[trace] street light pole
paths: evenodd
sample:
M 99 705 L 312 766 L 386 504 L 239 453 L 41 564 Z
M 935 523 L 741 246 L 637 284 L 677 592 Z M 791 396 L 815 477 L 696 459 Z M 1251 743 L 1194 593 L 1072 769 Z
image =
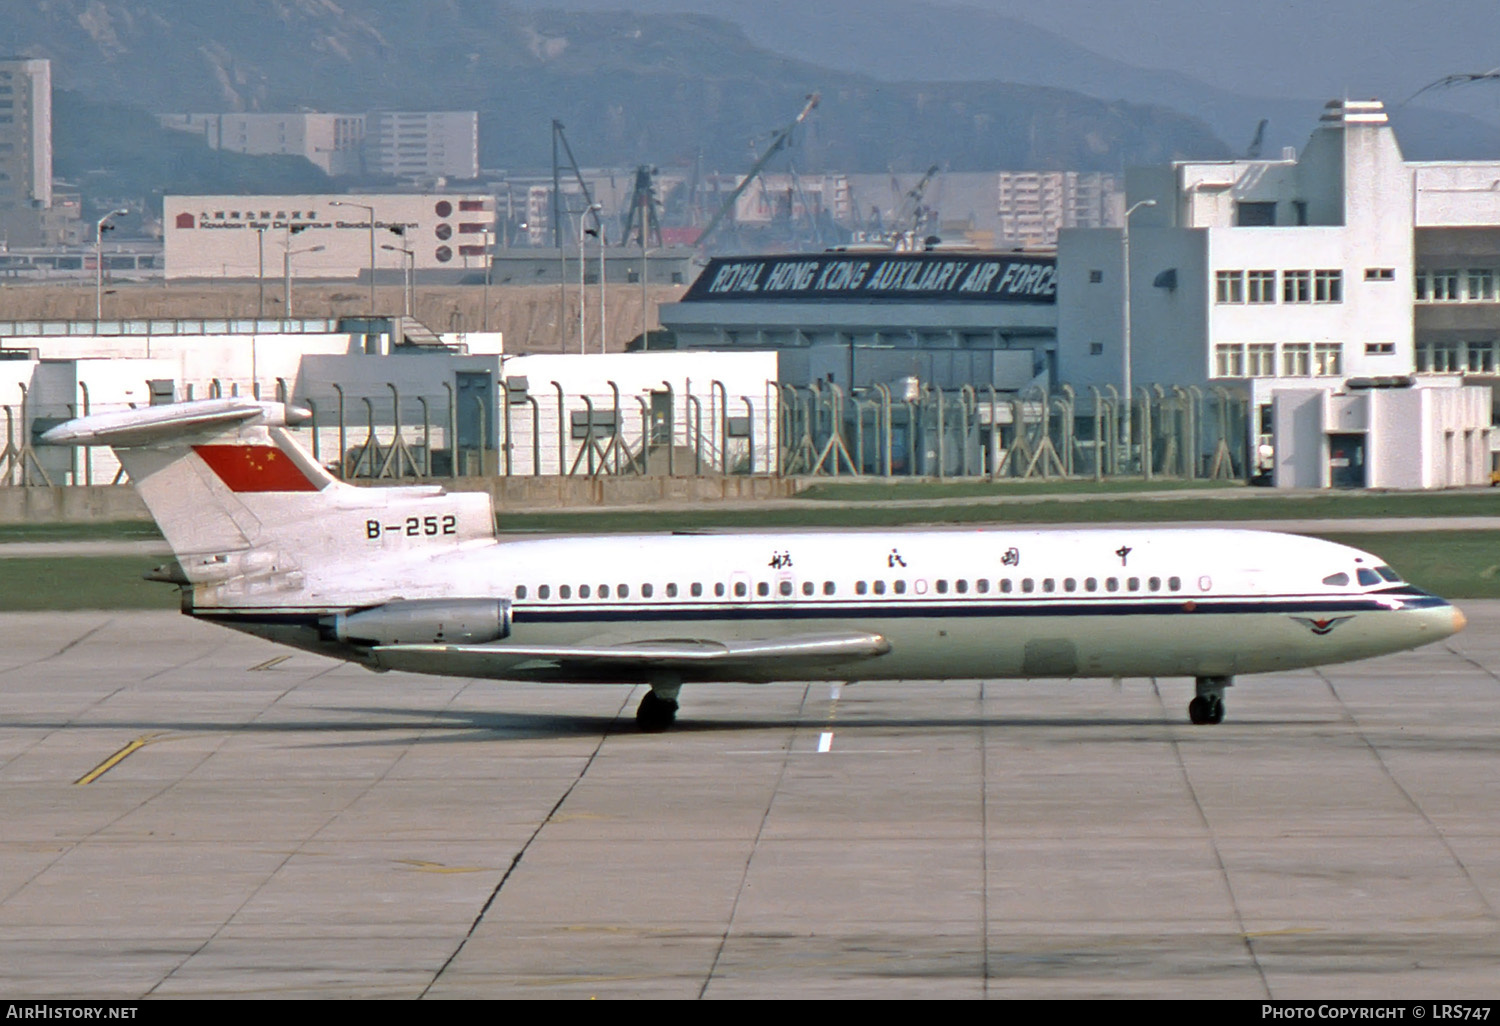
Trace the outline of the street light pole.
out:
M 599 240 L 600 244 L 599 265 L 600 313 L 601 353 L 605 353 L 607 349 L 607 315 L 606 304 L 607 300 L 606 271 L 607 230 L 601 221 L 599 228 Z
M 264 276 L 265 272 L 264 261 L 264 241 L 265 227 L 256 227 L 258 239 L 258 292 L 257 319 L 264 319 Z
M 293 316 L 293 310 L 291 280 L 291 256 L 299 254 L 323 251 L 325 246 L 319 245 L 297 250 L 292 250 L 290 242 L 290 235 L 288 235 L 284 256 L 284 315 L 289 321 Z
M 485 251 L 484 255 L 485 269 L 482 321 L 482 330 L 488 333 L 489 311 L 489 296 L 492 273 L 494 235 L 492 231 L 487 230 L 484 234 L 485 242 Z
M 589 214 L 593 214 L 598 225 L 597 213 L 601 208 L 599 204 L 591 204 L 580 215 L 578 242 L 579 284 L 579 308 L 580 356 L 585 353 L 586 325 L 586 280 L 585 271 L 586 263 L 584 249 L 587 221 Z M 598 227 L 594 233 L 598 235 Z
M 403 284 L 403 316 L 409 319 L 412 315 L 413 298 L 412 293 L 412 280 L 414 260 L 414 251 L 408 248 L 386 244 L 382 244 L 381 249 L 403 253 L 406 257 Z
M 376 311 L 376 292 L 375 279 L 376 257 L 375 226 L 375 210 L 373 206 L 349 201 L 334 200 L 329 202 L 334 206 L 344 206 L 360 208 L 368 212 L 369 216 L 368 226 L 369 230 L 370 310 L 370 314 L 373 318 Z
M 1131 339 L 1131 314 L 1129 224 L 1131 215 L 1140 208 L 1156 206 L 1156 199 L 1147 199 L 1136 202 L 1127 209 L 1122 220 L 1122 335 L 1123 387 L 1124 399 L 1123 438 L 1127 459 L 1132 442 L 1132 403 L 1133 373 Z
M 107 225 L 110 219 L 117 216 L 123 216 L 129 212 L 124 209 L 114 209 L 96 221 L 96 322 L 102 319 L 102 272 L 103 268 L 102 259 L 102 234 L 106 227 L 112 229 L 113 225 Z

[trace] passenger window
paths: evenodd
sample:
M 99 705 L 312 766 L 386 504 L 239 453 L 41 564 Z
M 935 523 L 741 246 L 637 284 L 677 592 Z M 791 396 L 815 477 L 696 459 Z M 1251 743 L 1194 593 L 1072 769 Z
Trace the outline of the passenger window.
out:
M 857 582 L 856 581 L 855 590 L 857 595 L 863 595 L 867 594 L 868 588 L 867 583 L 862 580 Z
M 641 591 L 643 598 L 651 598 L 654 594 L 653 584 L 647 583 L 642 585 Z
M 517 585 L 515 589 L 515 598 L 518 600 L 524 600 L 527 596 L 528 591 L 527 586 L 523 584 L 524 585 Z
M 804 581 L 802 585 L 802 592 L 804 596 L 813 596 L 815 592 L 815 586 L 813 582 L 809 581 Z
M 948 583 L 946 579 L 939 579 L 935 581 L 935 589 L 938 594 L 946 594 L 948 591 Z
M 538 591 L 538 598 L 544 600 L 548 599 L 550 596 L 550 586 L 548 585 L 544 584 L 539 586 Z
M 675 583 L 668 583 L 665 587 L 665 593 L 668 598 L 675 598 L 678 594 L 678 585 Z
M 624 599 L 629 597 L 630 591 L 628 584 L 619 584 L 617 587 L 616 594 L 618 598 Z
M 1156 592 L 1161 590 L 1161 579 L 1158 577 L 1152 577 L 1148 579 L 1148 586 L 1150 591 Z
M 767 597 L 770 593 L 769 583 L 762 581 L 757 583 L 757 595 L 760 597 Z
M 1336 587 L 1343 587 L 1348 585 L 1350 579 L 1346 573 L 1341 572 L 1327 576 L 1322 579 L 1322 583 L 1327 586 Z
M 565 600 L 571 598 L 571 586 L 563 585 L 559 589 L 559 597 Z
M 789 581 L 784 580 L 779 582 L 779 591 L 782 596 L 791 596 L 793 593 L 793 584 Z
M 690 585 L 690 593 L 692 597 L 701 597 L 703 594 L 703 586 L 700 582 L 695 582 Z M 675 585 L 672 585 L 670 594 L 676 595 Z
M 1074 592 L 1076 589 L 1076 581 L 1072 578 L 1067 578 L 1063 580 L 1065 592 Z
M 1085 579 L 1084 584 L 1085 590 L 1088 592 L 1093 592 L 1097 591 L 1097 579 L 1091 577 Z
M 1042 583 L 1044 592 L 1053 592 L 1055 588 L 1055 583 L 1053 579 L 1047 577 Z
M 823 585 L 823 591 L 824 595 L 833 596 L 837 590 L 834 582 L 829 581 L 825 581 Z
M 601 585 L 598 590 L 598 597 L 602 599 L 610 598 L 610 587 L 607 585 Z
M 966 579 L 961 579 L 955 582 L 955 589 L 958 594 L 966 594 L 968 591 L 968 583 Z
M 1013 583 L 1011 579 L 1002 579 L 999 583 L 999 590 L 1003 593 L 1011 593 L 1013 589 Z
M 989 592 L 989 583 L 988 579 L 980 579 L 976 581 L 976 591 L 982 594 Z
M 1175 592 L 1181 590 L 1181 581 L 1179 577 L 1173 576 L 1168 578 L 1168 586 L 1169 590 Z
M 748 594 L 748 588 L 746 582 L 741 581 L 734 584 L 734 594 L 736 598 L 745 598 Z
M 1106 579 L 1105 585 L 1108 592 L 1115 592 L 1119 590 L 1119 581 L 1115 578 L 1111 577 Z
M 716 597 L 724 597 L 726 593 L 724 582 L 716 582 L 714 586 L 714 593 Z
M 1034 592 L 1034 579 L 1026 578 L 1021 581 L 1021 590 L 1026 593 Z
M 882 580 L 877 580 L 873 582 L 873 589 L 875 594 L 885 594 L 886 590 L 886 582 Z
M 1128 579 L 1127 586 L 1128 590 L 1132 592 L 1136 592 L 1140 590 L 1140 579 L 1136 577 L 1132 577 Z
M 904 594 L 907 589 L 907 582 L 903 579 L 893 582 L 893 589 L 896 594 Z
M 591 593 L 590 586 L 584 585 L 579 587 L 578 594 L 581 599 L 589 598 Z

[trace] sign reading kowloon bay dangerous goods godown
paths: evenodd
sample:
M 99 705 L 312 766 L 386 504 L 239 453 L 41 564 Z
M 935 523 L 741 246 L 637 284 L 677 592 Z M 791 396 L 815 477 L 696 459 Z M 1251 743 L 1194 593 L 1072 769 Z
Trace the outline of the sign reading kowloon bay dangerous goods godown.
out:
M 1051 258 L 987 254 L 908 253 L 904 254 L 831 254 L 713 259 L 685 295 L 682 301 L 849 299 L 1055 303 L 1056 267 Z

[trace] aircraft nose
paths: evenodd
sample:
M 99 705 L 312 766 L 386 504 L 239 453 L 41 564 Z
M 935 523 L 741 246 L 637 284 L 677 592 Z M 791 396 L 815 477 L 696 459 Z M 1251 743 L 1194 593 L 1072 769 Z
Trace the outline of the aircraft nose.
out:
M 1453 634 L 1461 631 L 1466 627 L 1467 619 L 1464 613 L 1456 605 L 1452 609 Z

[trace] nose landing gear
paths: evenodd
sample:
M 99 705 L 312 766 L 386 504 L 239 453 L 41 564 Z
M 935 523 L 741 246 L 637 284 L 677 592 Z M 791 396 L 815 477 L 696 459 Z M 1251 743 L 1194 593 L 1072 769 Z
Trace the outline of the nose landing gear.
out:
M 1233 681 L 1232 677 L 1197 677 L 1196 682 L 1196 697 L 1189 702 L 1188 711 L 1190 721 L 1196 725 L 1219 724 L 1223 720 L 1225 712 L 1224 689 L 1232 685 Z

